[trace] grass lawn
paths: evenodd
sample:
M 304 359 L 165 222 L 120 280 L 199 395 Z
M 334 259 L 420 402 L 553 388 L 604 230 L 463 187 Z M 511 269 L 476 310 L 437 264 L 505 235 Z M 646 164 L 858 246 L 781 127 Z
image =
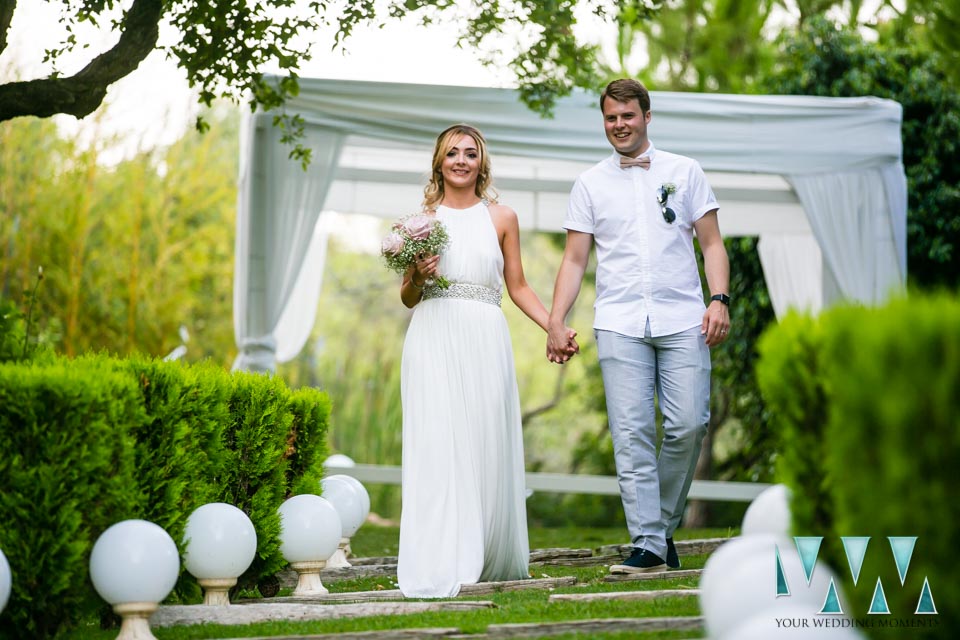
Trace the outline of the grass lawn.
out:
M 489 624 L 569 621 L 599 618 L 619 618 L 697 616 L 699 611 L 697 598 L 673 598 L 651 602 L 638 601 L 548 602 L 548 595 L 555 593 L 581 593 L 638 590 L 697 588 L 697 578 L 606 583 L 601 579 L 608 574 L 605 566 L 574 567 L 543 565 L 531 565 L 531 575 L 536 578 L 547 577 L 576 576 L 577 585 L 546 590 L 510 591 L 468 598 L 495 602 L 496 608 L 464 612 L 433 612 L 305 622 L 275 622 L 236 626 L 201 625 L 153 629 L 158 640 L 188 640 L 316 634 L 397 629 L 456 627 L 464 633 L 482 633 Z M 572 527 L 560 529 L 530 529 L 530 549 L 557 548 L 595 548 L 604 545 L 625 543 L 627 533 L 621 527 L 606 529 Z M 399 528 L 365 525 L 350 543 L 356 557 L 395 556 L 398 550 Z M 331 592 L 346 592 L 397 589 L 395 575 L 324 582 Z M 622 633 L 591 633 L 589 637 L 601 640 L 609 639 L 640 638 L 647 640 L 703 637 L 701 631 L 680 631 L 641 633 L 630 631 Z M 676 540 L 728 537 L 737 532 L 729 529 L 678 530 Z M 66 637 L 78 640 L 105 640 L 115 638 L 118 630 L 101 630 L 92 625 Z M 703 568 L 707 555 L 681 557 L 684 569 Z M 573 634 L 537 636 L 556 639 L 584 636 Z

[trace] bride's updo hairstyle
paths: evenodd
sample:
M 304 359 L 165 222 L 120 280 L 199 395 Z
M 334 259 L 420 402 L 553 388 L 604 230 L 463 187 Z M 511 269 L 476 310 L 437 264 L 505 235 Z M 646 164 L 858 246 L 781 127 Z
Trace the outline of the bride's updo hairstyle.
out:
M 442 164 L 448 152 L 458 143 L 461 136 L 466 135 L 471 137 L 475 140 L 479 156 L 479 169 L 474 193 L 480 198 L 495 203 L 498 195 L 491 185 L 492 181 L 490 162 L 485 139 L 479 130 L 467 124 L 457 124 L 447 128 L 438 135 L 433 155 L 431 175 L 424 190 L 423 208 L 428 211 L 435 210 L 444 197 L 444 186 L 442 172 Z

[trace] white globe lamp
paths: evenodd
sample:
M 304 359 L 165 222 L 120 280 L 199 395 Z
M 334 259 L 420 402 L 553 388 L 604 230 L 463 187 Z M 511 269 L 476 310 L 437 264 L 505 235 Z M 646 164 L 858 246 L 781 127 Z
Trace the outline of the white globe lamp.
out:
M 328 568 L 348 568 L 352 566 L 348 561 L 350 539 L 356 532 L 364 520 L 362 498 L 353 485 L 341 476 L 331 476 L 321 480 L 322 490 L 322 496 L 328 500 L 336 509 L 340 517 L 342 528 L 342 535 L 338 549 L 326 564 Z
M 764 490 L 753 500 L 747 509 L 743 518 L 741 532 L 743 536 L 764 533 L 785 536 L 789 536 L 791 527 L 790 499 L 790 491 L 784 484 L 776 484 Z
M 323 466 L 327 468 L 350 468 L 355 467 L 355 463 L 353 459 L 346 455 L 338 453 L 330 455 L 323 463 Z
M 118 640 L 147 640 L 155 638 L 150 630 L 148 619 L 175 586 L 180 570 L 178 547 L 165 530 L 153 523 L 142 520 L 126 520 L 113 525 L 103 532 L 94 545 L 90 559 L 90 576 L 96 590 L 122 619 Z
M 328 593 L 320 578 L 320 572 L 327 564 L 328 559 L 336 552 L 342 533 L 340 518 L 336 508 L 327 500 L 319 496 L 311 494 L 302 494 L 288 499 L 278 509 L 281 521 L 280 546 L 281 553 L 298 575 L 298 584 L 294 591 L 293 596 L 307 596 L 322 595 Z
M 736 538 L 723 544 L 710 557 L 704 567 L 700 583 L 700 602 L 709 638 L 721 638 L 731 633 L 740 624 L 755 615 L 776 613 L 781 607 L 801 606 L 811 617 L 823 607 L 832 578 L 842 603 L 843 597 L 839 592 L 839 580 L 825 564 L 818 562 L 814 565 L 809 586 L 793 539 L 769 534 L 756 534 Z M 777 596 L 776 566 L 777 549 L 790 592 L 789 596 Z
M 369 494 L 364 485 L 356 478 L 352 476 L 344 474 L 337 474 L 339 475 L 328 476 L 328 478 L 338 478 L 342 479 L 351 485 L 357 492 L 360 497 L 362 506 L 362 515 L 361 524 L 366 521 L 366 519 L 370 512 L 370 499 Z
M 1 549 L 0 551 L 0 614 L 4 610 L 12 590 L 12 580 L 10 567 L 6 558 Z
M 184 532 L 184 564 L 187 571 L 197 579 L 204 592 L 204 605 L 229 605 L 229 589 L 235 585 L 239 576 L 249 567 L 255 557 L 257 546 L 257 536 L 253 524 L 247 515 L 237 507 L 224 503 L 209 503 L 197 508 L 189 517 Z

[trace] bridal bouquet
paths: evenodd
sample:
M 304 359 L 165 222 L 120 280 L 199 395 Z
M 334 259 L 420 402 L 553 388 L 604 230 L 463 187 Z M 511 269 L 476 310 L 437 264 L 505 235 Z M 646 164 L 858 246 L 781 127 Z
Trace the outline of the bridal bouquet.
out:
M 399 219 L 392 227 L 391 231 L 381 242 L 381 253 L 385 260 L 387 267 L 398 273 L 404 273 L 417 259 L 421 255 L 438 255 L 448 243 L 448 234 L 443 224 L 434 216 L 423 214 L 415 214 Z M 450 281 L 439 275 L 435 281 L 427 281 L 427 285 L 435 285 L 445 289 L 450 286 Z

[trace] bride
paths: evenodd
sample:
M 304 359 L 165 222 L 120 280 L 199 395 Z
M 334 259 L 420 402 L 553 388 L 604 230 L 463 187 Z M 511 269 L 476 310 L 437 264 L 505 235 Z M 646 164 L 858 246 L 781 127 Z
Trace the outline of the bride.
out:
M 440 256 L 423 256 L 405 273 L 400 290 L 402 303 L 415 310 L 406 335 L 401 364 L 402 430 L 402 505 L 398 567 L 398 583 L 403 596 L 429 598 L 457 596 L 462 584 L 529 578 L 521 415 L 510 335 L 500 307 L 503 283 L 515 305 L 546 331 L 549 313 L 525 279 L 521 262 L 518 219 L 513 209 L 496 203 L 491 187 L 490 161 L 481 132 L 461 123 L 439 133 L 434 150 L 431 175 L 424 193 L 423 209 L 436 215 L 446 227 L 450 242 Z M 446 289 L 430 284 L 439 275 L 453 283 Z M 570 329 L 567 350 L 572 356 L 579 348 Z

